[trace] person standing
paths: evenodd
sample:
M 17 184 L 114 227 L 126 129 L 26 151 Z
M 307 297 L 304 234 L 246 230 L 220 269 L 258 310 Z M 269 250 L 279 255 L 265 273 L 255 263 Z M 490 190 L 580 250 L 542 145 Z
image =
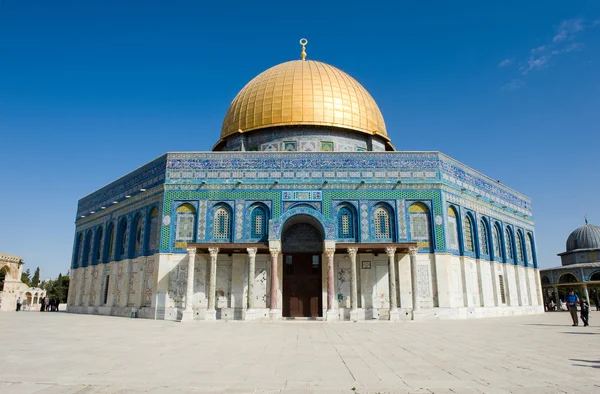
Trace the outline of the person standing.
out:
M 582 299 L 581 304 L 581 318 L 584 324 L 584 328 L 589 326 L 589 311 L 590 307 L 587 299 Z
M 20 311 L 21 310 L 22 302 L 20 296 L 17 298 L 16 307 L 16 311 Z
M 573 289 L 569 289 L 569 292 L 566 298 L 566 303 L 572 319 L 573 321 L 573 326 L 578 326 L 577 305 L 579 302 L 579 297 L 574 293 Z
M 594 299 L 597 311 L 600 311 L 600 296 L 599 291 L 597 288 L 594 292 Z
M 43 312 L 45 311 L 45 300 L 42 296 L 41 300 L 41 304 L 40 311 Z

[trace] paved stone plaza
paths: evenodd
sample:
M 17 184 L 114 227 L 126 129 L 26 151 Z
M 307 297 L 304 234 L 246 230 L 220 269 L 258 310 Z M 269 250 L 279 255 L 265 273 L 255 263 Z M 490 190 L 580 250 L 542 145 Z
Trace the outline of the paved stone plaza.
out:
M 547 313 L 543 315 L 509 318 L 395 323 L 383 322 L 350 323 L 298 322 L 261 323 L 253 322 L 217 322 L 185 323 L 58 313 L 25 312 L 0 314 L 0 393 L 174 393 L 183 392 L 216 393 L 352 393 L 354 387 L 357 393 L 563 393 L 600 392 L 599 312 L 592 312 L 591 322 L 595 327 L 570 327 L 568 313 Z

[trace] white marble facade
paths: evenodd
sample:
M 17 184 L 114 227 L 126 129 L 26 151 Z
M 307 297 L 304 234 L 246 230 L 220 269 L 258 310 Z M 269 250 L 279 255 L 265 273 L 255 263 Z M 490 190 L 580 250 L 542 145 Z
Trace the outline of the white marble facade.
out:
M 398 320 L 451 319 L 521 315 L 543 312 L 538 269 L 476 259 L 444 253 L 433 254 L 415 253 L 416 272 L 413 276 L 410 254 L 397 252 L 394 256 L 396 301 Z M 134 311 L 137 317 L 157 319 L 180 320 L 186 307 L 189 254 L 154 254 L 156 255 L 72 270 L 69 311 L 121 316 L 131 316 Z M 352 269 L 349 255 L 338 250 L 334 256 L 334 296 L 333 300 L 334 320 L 395 320 L 390 315 L 390 274 L 387 255 L 383 254 L 358 253 L 356 259 L 357 306 L 355 314 L 351 315 L 352 307 L 351 296 Z M 245 253 L 218 253 L 216 266 L 215 303 L 216 318 L 226 320 L 249 320 L 252 311 L 252 319 L 270 319 L 271 256 L 267 254 L 257 254 L 255 260 L 253 308 L 249 309 L 248 290 L 249 255 Z M 210 258 L 208 254 L 196 253 L 191 308 L 195 320 L 205 320 L 209 308 Z M 278 260 L 277 318 L 281 318 L 283 255 L 278 253 Z M 327 263 L 322 265 L 323 312 L 325 320 L 327 310 Z M 413 299 L 417 300 L 418 308 L 413 308 Z M 413 285 L 413 277 L 416 281 L 416 296 Z M 327 262 L 327 256 L 323 253 L 322 261 Z

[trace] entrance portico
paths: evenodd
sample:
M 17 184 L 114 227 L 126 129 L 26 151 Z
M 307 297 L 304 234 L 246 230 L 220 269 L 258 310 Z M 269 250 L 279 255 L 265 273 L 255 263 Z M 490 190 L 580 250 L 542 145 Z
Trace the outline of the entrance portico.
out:
M 349 260 L 349 275 L 350 289 L 349 293 L 350 309 L 349 319 L 354 321 L 365 320 L 367 315 L 363 303 L 364 296 L 359 298 L 359 270 L 367 267 L 359 267 L 359 255 L 376 257 L 381 254 L 387 256 L 387 277 L 389 320 L 393 321 L 400 320 L 399 306 L 406 310 L 408 304 L 413 311 L 419 310 L 418 282 L 415 277 L 417 248 L 414 243 L 336 243 L 327 239 L 321 241 L 319 250 L 299 252 L 294 243 L 284 237 L 283 242 L 277 241 L 249 244 L 231 243 L 187 244 L 188 258 L 185 307 L 183 311 L 181 321 L 191 321 L 197 315 L 206 320 L 216 320 L 217 310 L 215 302 L 216 294 L 217 269 L 220 256 L 244 256 L 247 281 L 242 284 L 243 289 L 239 292 L 245 296 L 241 316 L 242 320 L 278 320 L 282 318 L 313 318 L 331 321 L 348 319 L 340 310 L 341 298 L 341 289 L 336 287 L 336 279 L 346 273 L 343 269 L 338 269 L 336 274 L 336 256 Z M 191 278 L 194 273 L 197 254 L 204 255 L 207 262 L 207 298 L 206 309 L 202 314 L 195 314 L 192 303 L 195 283 Z M 261 284 L 265 283 L 268 296 L 267 310 L 255 307 L 257 277 Z M 255 261 L 259 255 L 268 255 L 270 262 L 269 276 L 264 280 L 259 279 Z M 410 255 L 409 266 L 399 268 L 400 261 L 406 254 Z M 399 292 L 398 283 L 410 283 L 410 291 Z M 399 272 L 408 273 L 408 277 L 400 277 Z M 290 226 L 292 236 L 294 234 L 294 226 Z M 411 299 L 405 299 L 406 294 L 410 294 Z M 309 227 L 302 226 L 306 231 Z

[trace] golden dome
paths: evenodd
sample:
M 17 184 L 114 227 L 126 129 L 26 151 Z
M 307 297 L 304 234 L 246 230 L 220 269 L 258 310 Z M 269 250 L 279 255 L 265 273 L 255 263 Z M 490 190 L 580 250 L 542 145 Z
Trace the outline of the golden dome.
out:
M 376 103 L 364 87 L 348 74 L 330 65 L 321 62 L 305 60 L 296 60 L 277 65 L 261 73 L 252 80 L 240 91 L 231 104 L 224 119 L 221 134 L 221 140 L 232 134 L 276 126 L 302 125 L 313 126 L 330 126 L 353 130 L 369 134 L 376 134 L 388 140 L 384 119 Z

